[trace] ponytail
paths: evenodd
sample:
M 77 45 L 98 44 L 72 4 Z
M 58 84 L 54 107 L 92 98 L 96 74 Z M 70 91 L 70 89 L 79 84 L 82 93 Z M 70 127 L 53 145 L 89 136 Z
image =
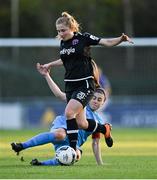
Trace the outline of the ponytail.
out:
M 69 27 L 73 32 L 79 32 L 80 30 L 80 26 L 78 22 L 77 22 L 73 16 L 66 12 L 62 12 L 61 17 L 59 17 L 56 21 L 56 25 L 59 24 L 64 24 L 64 25 Z

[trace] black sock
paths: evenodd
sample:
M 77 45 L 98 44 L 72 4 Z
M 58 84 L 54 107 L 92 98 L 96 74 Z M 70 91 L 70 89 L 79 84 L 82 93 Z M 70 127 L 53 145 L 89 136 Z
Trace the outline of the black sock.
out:
M 87 119 L 88 123 L 88 128 L 84 130 L 86 131 L 89 132 L 95 132 L 96 128 L 97 128 L 97 124 L 96 121 L 95 121 L 91 119 Z
M 78 137 L 78 126 L 75 118 L 71 119 L 68 119 L 67 122 L 67 134 L 69 141 L 70 147 L 71 147 L 76 150 L 76 146 Z
M 84 130 L 86 131 L 91 132 L 99 132 L 105 134 L 106 133 L 106 129 L 104 125 L 101 124 L 96 122 L 96 121 L 91 119 L 87 119 L 88 123 L 88 128 Z
M 103 134 L 107 133 L 106 132 L 106 127 L 103 125 L 99 123 L 98 124 L 98 125 L 95 131 L 95 132 L 99 132 Z

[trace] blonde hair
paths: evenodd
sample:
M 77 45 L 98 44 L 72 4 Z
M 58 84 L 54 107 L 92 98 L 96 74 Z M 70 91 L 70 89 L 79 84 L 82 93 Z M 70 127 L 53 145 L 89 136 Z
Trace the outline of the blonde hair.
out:
M 100 87 L 99 80 L 100 77 L 98 67 L 94 60 L 92 59 L 91 61 L 93 69 L 93 72 L 95 84 L 96 88 L 99 88 Z
M 80 30 L 80 26 L 78 22 L 77 22 L 73 16 L 66 12 L 62 12 L 61 17 L 59 17 L 56 21 L 56 25 L 60 24 L 64 24 L 64 25 L 69 27 L 73 32 L 79 32 Z

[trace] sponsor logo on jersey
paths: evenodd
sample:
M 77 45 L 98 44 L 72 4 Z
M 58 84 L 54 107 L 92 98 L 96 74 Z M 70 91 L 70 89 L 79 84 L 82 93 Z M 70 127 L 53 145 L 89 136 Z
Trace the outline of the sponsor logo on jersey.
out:
M 72 47 L 68 49 L 65 48 L 60 51 L 60 55 L 64 55 L 65 54 L 70 55 L 71 53 L 75 53 L 75 48 L 72 48 Z
M 90 38 L 94 40 L 99 40 L 99 38 L 93 35 L 90 35 Z

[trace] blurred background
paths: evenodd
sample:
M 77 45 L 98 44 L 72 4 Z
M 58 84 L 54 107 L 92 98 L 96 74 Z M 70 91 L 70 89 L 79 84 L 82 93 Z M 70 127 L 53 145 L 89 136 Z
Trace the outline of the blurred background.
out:
M 133 38 L 134 45 L 123 44 L 113 48 L 97 47 L 92 47 L 92 55 L 96 62 L 101 68 L 103 74 L 107 77 L 110 90 L 110 95 L 107 103 L 102 112 L 105 120 L 111 122 L 114 126 L 129 127 L 153 127 L 157 126 L 157 22 L 157 0 L 150 0 L 78 0 L 80 1 L 72 0 L 32 0 L 0 0 L 0 81 L 0 129 L 12 129 L 31 128 L 47 126 L 55 116 L 64 112 L 65 104 L 55 98 L 49 89 L 47 84 L 43 77 L 36 71 L 36 63 L 39 62 L 43 64 L 55 59 L 59 58 L 59 43 L 55 38 L 57 34 L 55 27 L 55 22 L 64 10 L 75 16 L 82 28 L 82 32 L 88 32 L 99 37 L 103 37 L 108 38 L 120 36 L 124 32 Z M 52 69 L 52 77 L 64 91 L 64 81 L 63 83 L 64 69 L 62 67 Z

